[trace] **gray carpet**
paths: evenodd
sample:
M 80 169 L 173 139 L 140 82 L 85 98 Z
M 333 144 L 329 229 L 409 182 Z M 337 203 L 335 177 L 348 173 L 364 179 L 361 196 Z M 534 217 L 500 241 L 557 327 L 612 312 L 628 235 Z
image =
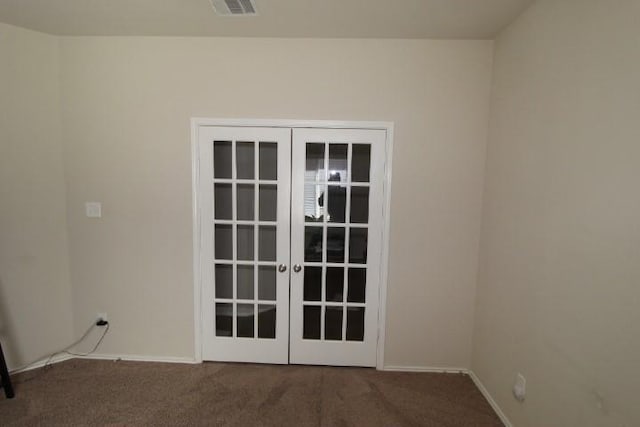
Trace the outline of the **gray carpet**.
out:
M 209 363 L 199 365 L 87 360 L 76 359 L 54 365 L 46 370 L 40 369 L 13 376 L 17 397 L 9 401 L 0 396 L 0 425 L 56 426 L 247 426 L 501 426 L 499 419 L 468 376 L 452 374 L 380 372 L 373 369 Z

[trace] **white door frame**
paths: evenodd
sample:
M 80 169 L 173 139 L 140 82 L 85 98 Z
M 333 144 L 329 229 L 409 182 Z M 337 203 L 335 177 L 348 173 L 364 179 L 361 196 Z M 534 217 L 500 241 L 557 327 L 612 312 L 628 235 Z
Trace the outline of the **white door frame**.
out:
M 363 129 L 386 130 L 385 158 L 383 187 L 383 196 L 384 200 L 383 213 L 382 247 L 380 265 L 380 275 L 377 354 L 376 369 L 382 370 L 384 366 L 384 355 L 386 328 L 386 311 L 389 253 L 391 190 L 393 144 L 394 134 L 394 123 L 383 121 L 349 121 L 315 120 L 259 119 L 191 118 L 192 183 L 193 247 L 194 301 L 194 358 L 197 363 L 202 363 L 202 327 L 201 292 L 202 288 L 201 277 L 201 223 L 198 194 L 199 172 L 199 133 L 201 127 L 209 126 L 240 127 L 314 128 L 341 129 Z

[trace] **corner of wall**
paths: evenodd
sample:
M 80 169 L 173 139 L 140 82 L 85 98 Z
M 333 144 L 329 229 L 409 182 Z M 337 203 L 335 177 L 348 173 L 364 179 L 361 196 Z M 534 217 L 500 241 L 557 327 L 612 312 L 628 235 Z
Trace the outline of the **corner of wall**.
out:
M 0 50 L 3 60 L 0 69 L 3 96 L 0 100 L 4 122 L 0 126 L 0 169 L 3 209 L 0 213 L 0 281 L 2 326 L 3 345 L 11 368 L 33 361 L 69 343 L 73 339 L 68 237 L 67 233 L 63 155 L 61 149 L 60 88 L 59 82 L 60 62 L 57 37 L 1 23 L 2 42 Z

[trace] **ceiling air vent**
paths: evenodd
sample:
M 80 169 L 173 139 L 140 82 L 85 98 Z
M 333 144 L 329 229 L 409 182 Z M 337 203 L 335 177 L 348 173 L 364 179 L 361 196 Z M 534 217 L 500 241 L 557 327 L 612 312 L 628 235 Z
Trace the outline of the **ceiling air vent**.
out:
M 210 0 L 215 12 L 220 15 L 227 16 L 244 16 L 257 15 L 257 11 L 253 0 Z

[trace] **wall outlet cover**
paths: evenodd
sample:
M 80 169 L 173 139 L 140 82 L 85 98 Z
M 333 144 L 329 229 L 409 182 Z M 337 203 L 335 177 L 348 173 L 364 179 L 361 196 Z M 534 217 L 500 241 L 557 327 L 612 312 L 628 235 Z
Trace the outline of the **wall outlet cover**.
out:
M 526 390 L 526 379 L 521 373 L 517 373 L 515 382 L 513 388 L 513 395 L 519 402 L 523 402 L 525 400 Z
M 90 218 L 101 218 L 101 203 L 99 202 L 86 202 L 85 205 L 86 216 Z

